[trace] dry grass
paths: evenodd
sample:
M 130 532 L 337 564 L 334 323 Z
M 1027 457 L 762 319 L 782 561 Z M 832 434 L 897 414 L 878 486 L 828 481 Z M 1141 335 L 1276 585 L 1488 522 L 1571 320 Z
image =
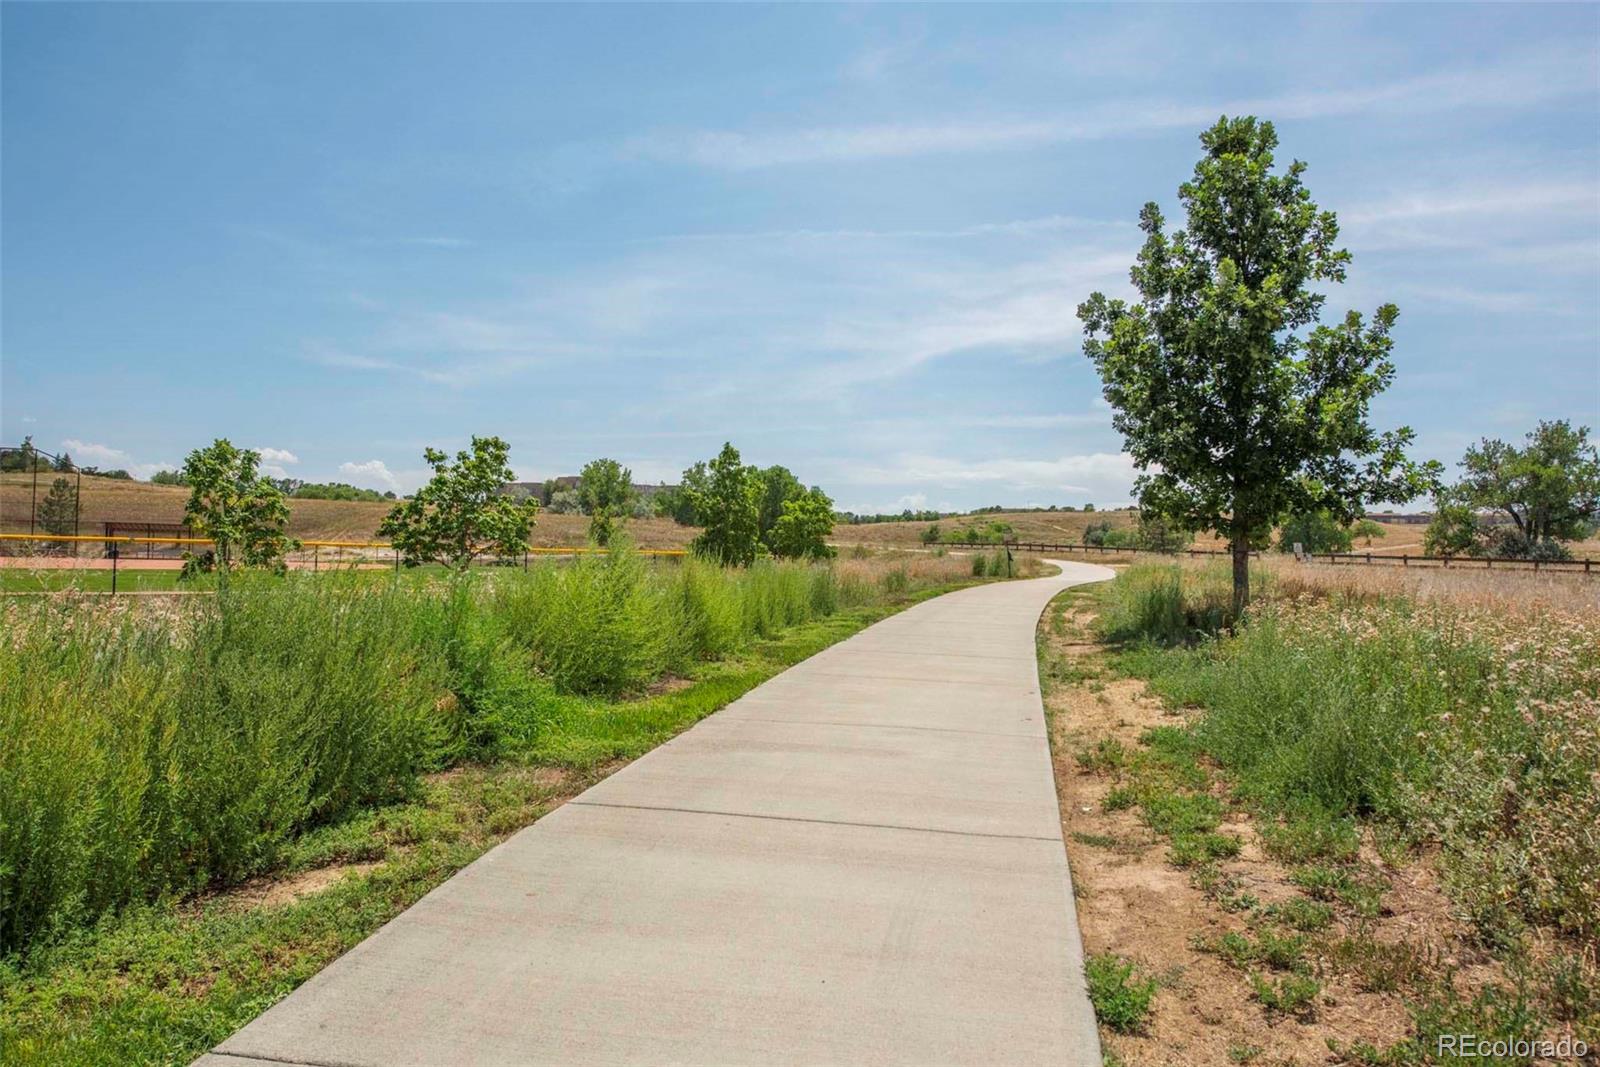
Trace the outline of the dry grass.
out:
M 1467 569 L 1377 567 L 1297 563 L 1290 557 L 1266 556 L 1252 564 L 1270 575 L 1280 594 L 1292 595 L 1302 592 L 1321 595 L 1335 592 L 1371 600 L 1404 597 L 1427 602 L 1441 601 L 1493 609 L 1516 609 L 1541 608 L 1578 613 L 1600 610 L 1600 578 L 1571 573 Z M 1206 567 L 1205 563 L 1185 561 L 1185 566 Z
M 1066 543 L 1080 543 L 1086 526 L 1106 520 L 1116 529 L 1136 524 L 1137 513 L 1129 511 L 1085 512 L 1030 512 L 1024 511 L 974 514 L 941 519 L 938 523 L 942 531 L 953 532 L 974 524 L 981 528 L 994 521 L 1010 524 L 1018 540 Z M 832 541 L 843 546 L 859 544 L 877 547 L 913 547 L 921 545 L 920 536 L 931 523 L 925 521 L 891 522 L 835 526 Z
M 82 479 L 80 533 L 99 534 L 105 521 L 165 523 L 181 523 L 188 492 L 186 488 L 115 479 L 88 477 Z M 297 538 L 315 540 L 371 540 L 393 504 L 386 502 L 341 501 L 298 499 L 290 500 L 290 533 Z M 32 479 L 27 474 L 8 473 L 0 477 L 0 532 L 27 531 Z M 579 546 L 587 541 L 588 517 L 541 512 L 530 542 L 537 547 Z M 684 548 L 698 531 L 664 519 L 629 520 L 627 528 L 640 548 Z M 48 489 L 49 479 L 41 472 L 39 491 L 41 499 Z

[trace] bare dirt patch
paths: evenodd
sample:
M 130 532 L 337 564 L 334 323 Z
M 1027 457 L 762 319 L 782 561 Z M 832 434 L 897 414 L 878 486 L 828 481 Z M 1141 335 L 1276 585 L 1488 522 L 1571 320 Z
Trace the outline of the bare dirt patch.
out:
M 220 894 L 220 899 L 227 904 L 243 908 L 271 908 L 289 904 L 327 889 L 348 877 L 367 873 L 382 865 L 382 860 L 334 865 L 301 872 L 286 877 L 262 879 L 246 883 Z

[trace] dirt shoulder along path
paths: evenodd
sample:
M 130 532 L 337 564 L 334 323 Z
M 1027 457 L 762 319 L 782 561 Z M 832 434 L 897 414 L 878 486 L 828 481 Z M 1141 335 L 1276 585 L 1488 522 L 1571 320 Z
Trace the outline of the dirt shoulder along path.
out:
M 1097 995 L 1097 1008 L 1146 1004 L 1110 1025 L 1100 1011 L 1106 1063 L 1137 1067 L 1198 1067 L 1215 1064 L 1363 1064 L 1436 1062 L 1383 1056 L 1416 1033 L 1411 1005 L 1442 979 L 1467 992 L 1504 979 L 1502 971 L 1455 919 L 1426 862 L 1389 864 L 1369 839 L 1359 844 L 1358 878 L 1335 882 L 1306 876 L 1318 868 L 1292 862 L 1293 843 L 1278 839 L 1271 854 L 1254 819 L 1231 800 L 1220 775 L 1174 743 L 1188 712 L 1167 706 L 1136 679 L 1118 676 L 1091 632 L 1093 594 L 1074 590 L 1052 605 L 1040 621 L 1040 653 L 1057 786 L 1093 994 L 1097 967 L 1112 977 Z M 1173 832 L 1184 818 L 1208 811 L 1216 817 Z

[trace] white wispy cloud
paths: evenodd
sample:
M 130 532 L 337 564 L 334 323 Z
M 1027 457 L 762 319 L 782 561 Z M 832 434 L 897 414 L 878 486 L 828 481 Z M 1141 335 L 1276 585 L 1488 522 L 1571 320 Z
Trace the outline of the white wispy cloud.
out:
M 1107 220 L 1065 215 L 1050 215 L 1041 217 L 946 228 L 904 229 L 802 229 L 684 233 L 644 239 L 637 243 L 745 241 L 869 241 L 915 239 L 947 240 L 1001 235 L 1024 236 L 1090 229 L 1133 230 L 1134 222 L 1124 220 Z
M 61 442 L 61 450 L 70 455 L 75 462 L 98 466 L 131 462 L 131 456 L 125 451 L 103 444 L 68 437 Z
M 397 477 L 382 460 L 375 459 L 361 462 L 349 461 L 342 463 L 339 468 L 340 473 L 353 479 L 353 483 L 365 487 L 379 487 L 390 490 L 398 490 L 400 483 Z
M 134 478 L 145 479 L 162 470 L 173 469 L 178 465 L 169 461 L 139 461 L 127 451 L 103 444 L 69 437 L 61 442 L 61 452 L 68 455 L 76 465 L 127 470 Z
M 630 140 L 621 148 L 624 156 L 654 158 L 724 169 L 745 170 L 788 165 L 1021 149 L 1204 126 L 1221 114 L 1260 114 L 1279 120 L 1312 119 L 1368 114 L 1411 116 L 1463 109 L 1519 106 L 1570 94 L 1592 92 L 1595 76 L 1594 51 L 1575 46 L 1522 51 L 1488 64 L 1438 72 L 1383 83 L 1342 86 L 1256 98 L 1218 99 L 1202 103 L 1155 100 L 1116 101 L 1076 112 L 1071 119 L 1028 117 L 965 117 L 946 120 L 815 127 L 770 131 L 701 130 L 650 133 Z
M 1517 263 L 1548 272 L 1593 272 L 1600 263 L 1600 241 L 1572 239 L 1576 233 L 1600 234 L 1600 190 L 1590 180 L 1522 181 L 1487 178 L 1473 184 L 1399 191 L 1377 200 L 1341 208 L 1338 213 L 1346 243 L 1356 251 L 1441 252 L 1472 250 L 1479 257 L 1501 263 Z
M 1100 412 L 1080 413 L 1005 414 L 974 416 L 959 416 L 951 420 L 953 424 L 970 428 L 1010 429 L 1027 430 L 1057 429 L 1078 426 L 1110 426 L 1110 415 Z
M 1018 491 L 1035 491 L 1074 495 L 1096 494 L 1105 499 L 1126 499 L 1138 472 L 1127 453 L 1096 452 L 1041 459 L 1018 457 L 971 459 L 903 453 L 884 465 L 864 464 L 840 471 L 841 481 L 874 484 L 931 485 L 949 489 L 979 486 Z

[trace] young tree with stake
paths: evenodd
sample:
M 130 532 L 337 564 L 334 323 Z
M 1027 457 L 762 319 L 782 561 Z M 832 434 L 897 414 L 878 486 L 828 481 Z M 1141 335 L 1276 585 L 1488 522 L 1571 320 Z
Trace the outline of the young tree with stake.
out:
M 1393 381 L 1390 332 L 1399 312 L 1392 303 L 1380 306 L 1369 322 L 1354 310 L 1335 326 L 1319 325 L 1324 297 L 1310 286 L 1343 281 L 1350 253 L 1336 247 L 1338 228 L 1334 213 L 1319 210 L 1300 180 L 1306 165 L 1295 160 L 1284 173 L 1272 172 L 1277 138 L 1270 122 L 1225 117 L 1200 136 L 1204 154 L 1179 193 L 1188 227 L 1168 234 L 1159 206 L 1148 202 L 1139 218 L 1146 240 L 1130 275 L 1141 297 L 1131 303 L 1096 292 L 1077 309 L 1085 329 L 1084 353 L 1096 364 L 1125 445 L 1142 472 L 1137 483 L 1141 506 L 1189 530 L 1218 530 L 1231 542 L 1234 612 L 1247 605 L 1249 552 L 1267 543 L 1274 524 L 1285 514 L 1326 509 L 1342 523 L 1355 520 L 1367 503 L 1408 501 L 1436 484 L 1439 466 L 1411 462 L 1403 452 L 1414 436 L 1408 427 L 1380 434 L 1367 423 L 1368 404 Z

